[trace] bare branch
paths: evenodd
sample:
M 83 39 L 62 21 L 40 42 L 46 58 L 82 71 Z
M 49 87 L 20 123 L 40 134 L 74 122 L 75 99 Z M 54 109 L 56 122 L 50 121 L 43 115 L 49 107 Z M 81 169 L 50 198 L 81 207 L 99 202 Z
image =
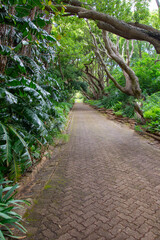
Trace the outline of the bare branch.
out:
M 131 59 L 133 55 L 134 49 L 134 43 L 132 39 L 132 47 L 130 55 L 129 59 L 130 58 Z
M 119 41 L 120 37 L 118 36 L 117 35 L 117 41 L 116 46 L 118 53 L 119 51 Z
M 103 51 L 107 56 L 107 57 L 111 59 L 111 58 L 107 51 L 106 50 L 106 49 L 99 36 L 98 35 L 98 39 L 103 49 Z M 99 51 L 102 51 L 100 48 Z
M 138 98 L 141 96 L 141 90 L 139 86 L 139 82 L 137 77 L 132 69 L 128 66 L 127 65 L 123 59 L 120 55 L 113 43 L 109 38 L 106 33 L 107 32 L 103 30 L 103 38 L 105 45 L 106 48 L 108 52 L 111 57 L 121 68 L 125 77 L 126 81 L 126 85 L 124 89 L 127 94 L 132 95 Z
M 91 27 L 87 21 L 88 24 L 90 33 L 93 39 L 94 44 L 96 49 L 96 53 L 98 56 L 107 75 L 108 77 L 109 78 L 110 78 L 115 85 L 120 91 L 125 92 L 125 88 L 118 84 L 118 83 L 114 78 L 109 72 L 103 59 L 99 51 L 99 50 L 98 46 L 97 41 L 94 34 L 92 33 L 91 28 Z
M 121 56 L 122 54 L 122 58 L 124 58 L 125 46 L 126 40 L 125 40 L 122 46 L 122 53 Z

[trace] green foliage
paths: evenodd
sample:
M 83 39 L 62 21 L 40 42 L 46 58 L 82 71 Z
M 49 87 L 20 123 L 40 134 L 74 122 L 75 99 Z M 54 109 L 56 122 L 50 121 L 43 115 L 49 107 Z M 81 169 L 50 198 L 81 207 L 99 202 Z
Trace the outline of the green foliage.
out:
M 67 134 L 61 133 L 63 134 L 59 133 L 57 136 L 57 140 L 58 139 L 62 141 L 62 143 L 67 143 L 69 140 L 69 135 Z
M 9 166 L 9 162 L 10 164 L 12 158 L 11 151 L 11 141 L 7 130 L 5 126 L 1 123 L 0 124 L 0 141 L 1 145 L 0 143 L 1 156 L 1 160 L 2 162 L 6 161 L 7 166 Z
M 127 117 L 133 117 L 134 115 L 134 101 L 133 97 L 130 97 L 123 93 L 119 91 L 114 91 L 112 88 L 112 91 L 107 95 L 109 96 L 105 96 L 101 99 L 97 100 L 87 100 L 86 102 L 90 104 L 91 105 L 96 106 L 100 108 L 113 109 L 116 115 L 121 115 Z
M 8 237 L 16 239 L 17 239 L 21 238 L 19 236 L 15 236 L 13 232 L 13 227 L 16 228 L 25 234 L 27 231 L 22 225 L 20 222 L 22 221 L 22 217 L 18 214 L 16 213 L 16 209 L 22 208 L 22 205 L 19 204 L 23 204 L 28 202 L 21 200 L 16 200 L 14 199 L 15 191 L 18 187 L 18 184 L 17 184 L 13 186 L 7 185 L 11 183 L 10 181 L 6 181 L 2 179 L 0 179 L 0 239 L 3 240 L 5 240 L 7 236 Z
M 151 109 L 145 112 L 144 115 L 145 118 L 153 120 L 158 120 L 160 117 L 160 107 L 157 107 L 153 106 L 152 108 L 151 106 Z
M 148 131 L 155 132 L 160 132 L 160 100 L 160 92 L 159 92 L 152 94 L 153 95 L 147 97 L 146 101 L 145 101 L 143 106 L 144 116 L 147 120 L 146 126 L 145 126 Z
M 131 2 L 133 3 L 132 7 L 134 7 L 134 10 L 133 15 L 134 21 L 139 22 L 147 23 L 149 16 L 149 1 L 147 0 L 132 0 Z
M 142 58 L 135 62 L 134 66 L 133 68 L 136 74 L 139 79 L 140 84 L 142 91 L 150 95 L 151 94 L 160 90 L 160 78 L 159 76 L 160 62 L 155 60 L 156 59 L 152 57 L 145 53 L 144 52 Z
M 113 106 L 113 110 L 116 112 L 121 109 L 122 105 L 122 102 L 118 101 L 120 102 L 115 103 Z
M 98 108 L 104 107 L 104 106 L 101 99 L 99 100 L 85 100 L 85 102 L 93 106 L 100 107 Z
M 130 18 L 132 13 L 131 12 L 131 3 L 125 0 L 121 1 L 119 0 L 115 0 L 109 1 L 111 0 L 103 1 L 99 2 L 101 1 L 88 0 L 87 3 L 90 4 L 95 7 L 98 11 L 106 13 L 116 17 L 120 19 L 124 20 L 124 19 L 129 21 L 132 19 Z
M 138 125 L 136 125 L 134 129 L 135 129 L 135 131 L 139 132 L 143 132 L 142 127 Z
M 44 187 L 45 190 L 52 188 L 52 186 L 48 184 L 47 183 Z
M 122 110 L 118 110 L 120 111 L 115 112 L 115 115 L 118 116 L 122 116 L 123 114 Z
M 74 90 L 74 86 L 69 87 L 53 70 L 55 61 L 55 53 L 57 41 L 51 31 L 47 30 L 48 24 L 51 24 L 54 16 L 45 10 L 45 6 L 48 5 L 48 1 L 31 0 L 19 1 L 8 0 L 6 1 L 1 1 L 0 10 L 0 22 L 6 31 L 2 31 L 1 45 L 0 46 L 1 63 L 5 62 L 3 68 L 0 67 L 0 155 L 1 159 L 0 164 L 0 177 L 6 176 L 17 181 L 22 174 L 34 163 L 41 158 L 41 147 L 53 141 L 53 137 L 59 132 L 64 125 L 71 105 L 63 102 L 68 101 L 72 97 Z M 75 68 L 71 75 L 68 67 L 65 74 L 73 80 L 79 73 Z M 13 6 L 14 11 L 11 11 L 11 6 Z M 36 10 L 34 15 L 35 6 Z

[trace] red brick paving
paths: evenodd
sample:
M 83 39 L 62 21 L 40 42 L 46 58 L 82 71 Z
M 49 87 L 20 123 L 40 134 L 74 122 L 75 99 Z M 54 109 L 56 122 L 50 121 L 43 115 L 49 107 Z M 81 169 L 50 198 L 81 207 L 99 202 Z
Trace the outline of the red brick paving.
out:
M 90 240 L 160 240 L 160 151 L 149 144 L 144 139 L 128 128 L 106 119 L 103 115 L 83 104 L 76 104 L 72 112 L 73 117 L 70 128 L 70 139 L 58 156 L 59 161 L 59 165 L 55 173 L 49 182 L 50 188 L 44 190 L 37 200 L 38 202 L 29 213 L 28 220 L 29 224 L 27 227 L 29 232 L 27 239 L 38 240 L 82 240 L 80 239 Z

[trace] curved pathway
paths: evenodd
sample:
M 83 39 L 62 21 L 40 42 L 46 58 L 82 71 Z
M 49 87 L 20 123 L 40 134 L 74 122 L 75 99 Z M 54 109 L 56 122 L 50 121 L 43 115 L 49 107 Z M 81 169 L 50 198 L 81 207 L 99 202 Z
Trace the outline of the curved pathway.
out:
M 79 240 L 83 239 L 88 240 L 140 240 L 160 240 L 160 151 L 149 144 L 143 138 L 127 127 L 106 119 L 103 115 L 85 104 L 75 104 L 72 114 L 72 119 L 69 132 L 70 136 L 70 140 L 60 152 L 56 158 L 59 160 L 59 165 L 48 183 L 35 203 L 33 209 L 29 212 L 27 217 L 29 224 L 27 227 L 29 232 L 27 239 L 38 240 Z

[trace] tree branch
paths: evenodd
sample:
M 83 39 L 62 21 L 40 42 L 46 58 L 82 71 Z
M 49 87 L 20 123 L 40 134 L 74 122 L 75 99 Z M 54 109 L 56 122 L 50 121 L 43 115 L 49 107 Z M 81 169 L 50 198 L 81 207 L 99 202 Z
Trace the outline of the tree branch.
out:
M 125 88 L 118 84 L 118 83 L 114 78 L 109 72 L 103 59 L 100 53 L 98 46 L 97 41 L 94 34 L 92 33 L 91 28 L 88 22 L 87 23 L 89 27 L 89 31 L 93 39 L 93 42 L 95 46 L 96 52 L 96 53 L 98 56 L 100 60 L 100 62 L 101 62 L 104 69 L 109 79 L 111 79 L 111 80 L 114 84 L 120 91 L 125 92 Z
M 65 6 L 65 12 L 68 13 L 77 14 L 79 18 L 84 18 L 91 19 L 95 21 L 99 20 L 98 21 L 97 26 L 101 29 L 111 32 L 119 36 L 123 37 L 127 39 L 134 39 L 144 41 L 146 41 L 154 45 L 155 49 L 156 49 L 157 53 L 160 53 L 160 31 L 150 26 L 144 25 L 145 24 L 133 23 L 128 23 L 117 19 L 107 14 L 102 13 L 92 10 L 88 10 L 81 6 L 84 6 L 84 4 L 76 3 L 78 2 L 73 0 L 68 4 L 75 4 L 73 5 L 69 5 Z M 62 9 L 62 5 L 55 5 L 55 6 L 59 11 Z M 46 10 L 54 12 L 53 11 L 50 7 L 46 6 Z

